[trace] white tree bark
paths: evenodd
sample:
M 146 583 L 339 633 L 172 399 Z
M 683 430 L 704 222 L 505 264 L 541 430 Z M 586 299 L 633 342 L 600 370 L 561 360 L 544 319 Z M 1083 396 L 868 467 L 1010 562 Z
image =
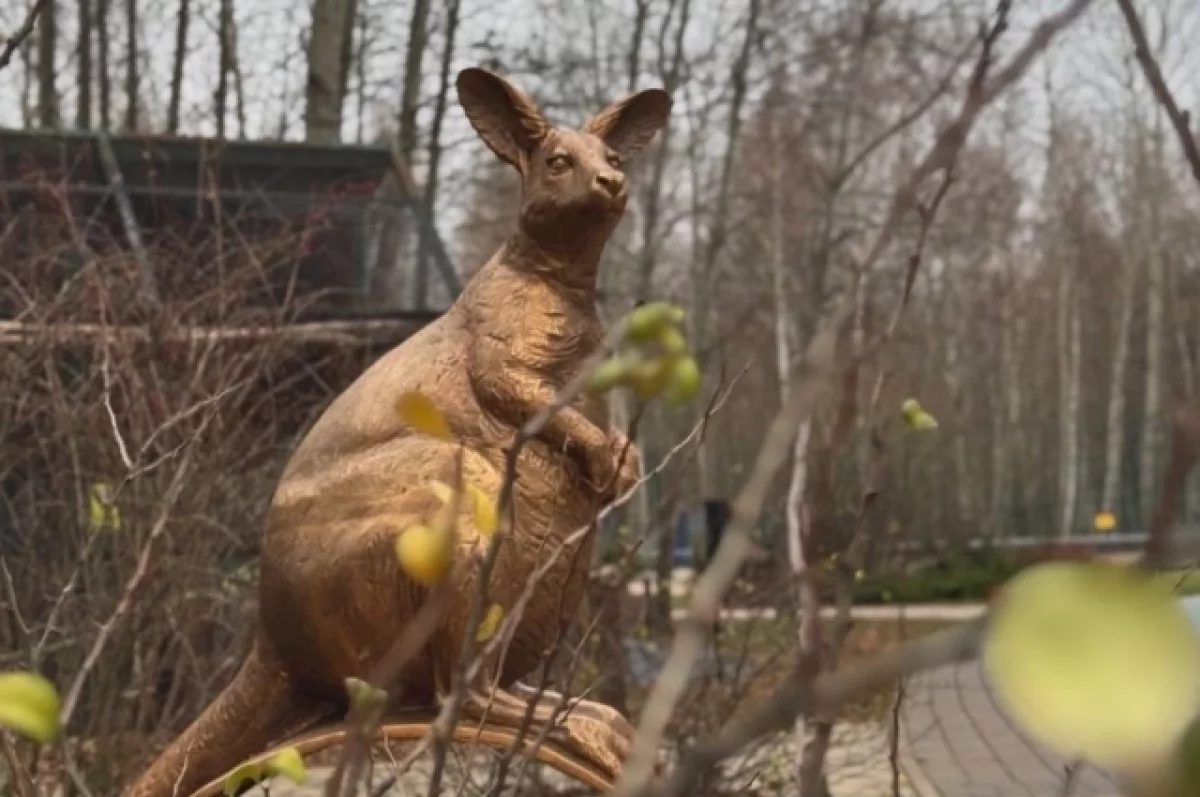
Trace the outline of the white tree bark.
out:
M 312 21 L 308 45 L 308 77 L 306 95 L 306 142 L 328 145 L 339 143 L 341 131 L 346 49 L 344 45 L 347 26 L 352 25 L 348 0 L 314 0 L 312 8 Z
M 777 119 L 772 118 L 771 141 L 771 214 L 766 239 L 772 282 L 776 363 L 781 405 L 787 403 L 791 378 L 793 323 L 787 292 L 785 253 L 786 239 L 786 221 L 784 211 L 784 153 Z M 792 467 L 785 501 L 786 533 L 789 562 L 795 585 L 801 585 L 806 576 L 807 566 L 803 546 L 806 510 L 805 501 L 808 467 L 807 453 L 812 421 L 806 420 L 799 428 L 794 445 Z M 805 750 L 806 724 L 802 715 L 795 722 L 795 739 L 797 752 Z M 805 650 L 808 634 L 803 616 L 798 627 L 801 650 Z M 800 596 L 803 613 L 805 592 L 801 587 Z M 804 765 L 797 759 L 797 771 Z
M 1125 386 L 1130 347 L 1130 331 L 1132 324 L 1137 273 L 1136 262 L 1130 256 L 1123 256 L 1121 264 L 1122 272 L 1120 288 L 1118 324 L 1112 349 L 1112 366 L 1109 388 L 1106 423 L 1106 448 L 1100 510 L 1116 513 L 1119 501 L 1118 489 L 1122 462 L 1125 427 Z
M 960 350 L 959 330 L 955 320 L 959 310 L 954 304 L 954 293 L 944 282 L 941 300 L 944 312 L 945 334 L 946 379 L 955 413 L 960 416 L 964 405 L 963 396 L 963 365 Z M 954 492 L 957 512 L 956 525 L 969 523 L 972 516 L 971 488 L 967 447 L 967 438 L 971 432 L 958 417 L 951 449 L 955 467 Z
M 1080 478 L 1079 461 L 1078 430 L 1080 399 L 1081 358 L 1080 354 L 1081 340 L 1079 310 L 1075 287 L 1075 270 L 1073 264 L 1064 264 L 1061 269 L 1058 299 L 1058 339 L 1061 380 L 1060 399 L 1060 494 L 1061 510 L 1059 534 L 1065 537 L 1075 530 Z
M 1143 520 L 1147 520 L 1154 507 L 1158 460 L 1161 445 L 1160 439 L 1160 417 L 1162 410 L 1162 370 L 1165 304 L 1164 283 L 1164 255 L 1161 242 L 1161 182 L 1163 168 L 1163 130 L 1161 112 L 1156 104 L 1149 195 L 1147 199 L 1148 219 L 1146 261 L 1146 354 L 1141 451 L 1138 471 L 1140 476 L 1139 503 Z

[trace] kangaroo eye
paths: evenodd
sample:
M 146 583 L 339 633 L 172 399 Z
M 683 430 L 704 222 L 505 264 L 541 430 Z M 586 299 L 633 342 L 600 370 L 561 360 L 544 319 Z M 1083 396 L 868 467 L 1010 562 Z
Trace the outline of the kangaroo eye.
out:
M 623 165 L 621 157 L 617 153 L 608 154 L 607 161 L 611 167 L 619 169 Z
M 571 163 L 569 158 L 564 155 L 552 155 L 547 160 L 547 164 L 553 173 L 561 173 L 569 169 Z

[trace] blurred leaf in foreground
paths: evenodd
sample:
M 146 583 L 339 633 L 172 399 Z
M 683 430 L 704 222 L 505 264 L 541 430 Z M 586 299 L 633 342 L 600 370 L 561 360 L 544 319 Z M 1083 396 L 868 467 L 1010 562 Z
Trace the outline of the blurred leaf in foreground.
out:
M 242 785 L 248 781 L 253 784 L 278 775 L 282 775 L 298 785 L 303 784 L 307 777 L 306 769 L 301 755 L 295 747 L 288 747 L 279 751 L 264 761 L 244 763 L 227 775 L 223 783 L 223 792 L 228 797 L 237 794 Z
M 1159 770 L 1173 760 L 1182 735 L 1200 704 L 1200 637 L 1169 587 L 1142 571 L 1106 563 L 1057 562 L 1034 566 L 1017 575 L 1005 586 L 993 610 L 984 644 L 982 662 L 1004 705 L 1031 734 L 1064 755 L 1081 757 L 1126 779 Z
M 0 727 L 6 727 L 42 744 L 48 743 L 56 737 L 59 729 L 60 698 L 54 686 L 42 676 L 28 672 L 9 672 L 0 674 Z
M 935 418 L 925 410 L 916 399 L 910 398 L 902 402 L 901 411 L 906 424 L 909 428 L 915 431 L 929 431 L 937 428 L 938 424 Z

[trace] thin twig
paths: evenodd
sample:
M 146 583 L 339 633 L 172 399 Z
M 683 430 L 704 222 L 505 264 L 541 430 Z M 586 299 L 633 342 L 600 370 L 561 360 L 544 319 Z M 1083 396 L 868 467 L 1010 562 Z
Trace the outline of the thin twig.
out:
M 124 588 L 121 596 L 111 615 L 105 620 L 84 659 L 64 699 L 60 714 L 60 722 L 65 728 L 74 712 L 85 682 L 115 630 L 132 608 L 134 597 L 149 571 L 149 565 L 157 543 L 166 531 L 174 506 L 186 483 L 195 448 L 188 448 L 175 471 L 163 497 L 159 513 L 139 554 L 134 571 Z M 207 417 L 196 434 L 199 435 L 207 423 Z
M 48 0 L 36 0 L 29 10 L 23 24 L 10 36 L 5 40 L 3 48 L 0 52 L 0 71 L 8 66 L 13 55 L 23 42 L 32 35 L 36 21 Z
M 11 774 L 11 784 L 15 793 L 15 797 L 36 797 L 36 788 L 29 774 L 21 764 L 11 739 L 7 731 L 0 730 L 0 749 Z
M 133 472 L 134 464 L 130 456 L 126 442 L 120 430 L 119 423 L 112 402 L 112 383 L 110 353 L 110 347 L 106 344 L 103 348 L 103 354 L 101 362 L 101 370 L 103 389 L 103 404 L 106 411 L 119 454 L 127 472 Z

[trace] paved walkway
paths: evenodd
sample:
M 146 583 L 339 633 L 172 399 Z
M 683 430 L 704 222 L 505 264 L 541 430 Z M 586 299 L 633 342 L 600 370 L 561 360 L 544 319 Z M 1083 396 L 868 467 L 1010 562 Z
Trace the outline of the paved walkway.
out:
M 1063 790 L 1070 763 L 1029 740 L 997 703 L 978 661 L 934 670 L 908 683 L 901 720 L 902 737 L 911 775 L 923 797 L 1055 797 L 1068 793 L 1074 797 L 1118 797 L 1120 789 L 1109 775 L 1090 766 L 1078 768 L 1071 776 L 1071 788 Z
M 854 620 L 873 621 L 899 620 L 901 616 L 910 621 L 932 621 L 965 622 L 982 616 L 986 609 L 985 604 L 945 604 L 884 605 L 865 605 L 852 607 L 851 613 Z M 779 611 L 771 607 L 759 608 L 722 608 L 719 617 L 725 621 L 773 620 L 779 616 Z M 677 621 L 687 618 L 687 609 L 680 607 L 672 609 L 672 618 Z M 836 615 L 835 607 L 823 607 L 822 616 L 828 619 Z

